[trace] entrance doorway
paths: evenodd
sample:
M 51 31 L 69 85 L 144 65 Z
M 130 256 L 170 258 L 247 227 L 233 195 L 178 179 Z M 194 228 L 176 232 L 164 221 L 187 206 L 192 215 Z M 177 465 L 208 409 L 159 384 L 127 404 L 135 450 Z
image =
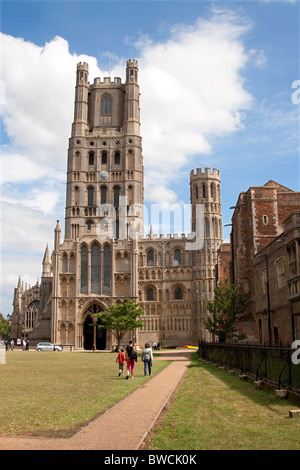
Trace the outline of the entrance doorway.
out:
M 106 349 L 106 330 L 97 328 L 102 323 L 99 319 L 95 324 L 93 315 L 102 311 L 101 307 L 97 305 L 92 305 L 86 312 L 87 315 L 84 322 L 83 329 L 83 346 L 85 350 L 92 350 L 94 343 L 97 350 L 102 350 Z

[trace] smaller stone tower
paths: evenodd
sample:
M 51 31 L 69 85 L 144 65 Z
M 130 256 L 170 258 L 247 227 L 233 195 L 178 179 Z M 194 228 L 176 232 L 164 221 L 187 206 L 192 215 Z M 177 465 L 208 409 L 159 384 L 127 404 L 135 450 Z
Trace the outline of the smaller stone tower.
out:
M 217 260 L 217 253 L 222 241 L 222 217 L 220 187 L 220 172 L 216 169 L 205 168 L 205 170 L 198 168 L 195 173 L 192 169 L 190 176 L 190 197 L 192 208 L 191 222 L 192 230 L 200 240 L 196 240 L 195 248 L 192 255 L 193 269 L 193 289 L 195 306 L 194 329 L 198 334 L 198 339 L 210 340 L 209 334 L 206 330 L 203 321 L 207 315 L 206 304 L 208 299 L 212 299 L 215 286 L 215 271 Z
M 222 241 L 222 215 L 221 206 L 220 183 L 220 171 L 214 168 L 211 173 L 210 168 L 205 168 L 204 173 L 201 168 L 197 168 L 196 174 L 192 169 L 190 176 L 190 199 L 192 207 L 192 231 L 195 233 L 197 220 L 196 219 L 197 205 L 202 205 L 202 211 L 199 211 L 204 214 L 204 238 L 217 245 Z

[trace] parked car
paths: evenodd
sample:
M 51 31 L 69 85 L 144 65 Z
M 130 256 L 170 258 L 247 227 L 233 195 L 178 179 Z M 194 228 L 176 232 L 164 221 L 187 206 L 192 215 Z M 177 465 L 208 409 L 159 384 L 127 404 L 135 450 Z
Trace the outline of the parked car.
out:
M 41 342 L 37 344 L 36 349 L 38 351 L 62 351 L 63 348 L 61 346 L 55 345 L 49 342 Z

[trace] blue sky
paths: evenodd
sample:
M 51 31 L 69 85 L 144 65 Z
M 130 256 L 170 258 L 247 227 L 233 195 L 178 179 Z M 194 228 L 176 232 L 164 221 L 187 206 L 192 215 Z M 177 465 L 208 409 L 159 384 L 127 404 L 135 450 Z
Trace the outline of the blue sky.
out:
M 2 48 L 1 85 L 1 226 L 2 264 L 0 312 L 10 313 L 13 291 L 19 275 L 32 285 L 41 274 L 41 260 L 46 244 L 53 248 L 53 231 L 57 219 L 64 225 L 66 156 L 73 115 L 74 87 L 76 63 L 85 59 L 90 65 L 90 78 L 108 75 L 108 52 L 111 58 L 111 75 L 124 77 L 125 61 L 129 58 L 138 58 L 140 71 L 142 132 L 145 167 L 145 199 L 147 203 L 162 201 L 169 204 L 180 202 L 189 203 L 189 172 L 198 167 L 214 167 L 221 170 L 223 225 L 230 223 L 232 211 L 228 208 L 236 203 L 239 193 L 254 185 L 262 185 L 271 179 L 299 192 L 299 100 L 292 102 L 293 82 L 300 88 L 299 57 L 299 1 L 245 1 L 241 2 L 173 1 L 94 1 L 70 1 L 1 1 L 1 44 Z M 223 240 L 229 239 L 230 227 L 224 227 Z

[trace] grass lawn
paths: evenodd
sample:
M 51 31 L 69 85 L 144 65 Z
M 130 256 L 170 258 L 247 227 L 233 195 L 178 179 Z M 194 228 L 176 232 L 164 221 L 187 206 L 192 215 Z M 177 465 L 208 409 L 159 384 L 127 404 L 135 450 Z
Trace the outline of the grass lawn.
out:
M 117 355 L 115 353 L 97 352 L 35 352 L 7 351 L 6 356 L 6 365 L 0 363 L 0 394 L 1 398 L 0 413 L 0 435 L 25 435 L 65 437 L 71 435 L 85 424 L 146 382 L 149 378 L 143 376 L 143 364 L 139 358 L 135 371 L 135 378 L 127 380 L 118 377 L 118 364 L 115 363 Z M 162 370 L 168 363 L 164 361 L 154 362 L 153 375 Z
M 300 409 L 300 403 L 294 403 L 288 400 L 279 400 L 272 391 L 255 390 L 253 383 L 240 381 L 238 376 L 232 376 L 216 367 L 199 360 L 194 354 L 192 365 L 181 386 L 171 401 L 167 412 L 151 434 L 147 447 L 156 450 L 293 450 L 300 449 L 300 418 L 289 419 L 289 409 Z

